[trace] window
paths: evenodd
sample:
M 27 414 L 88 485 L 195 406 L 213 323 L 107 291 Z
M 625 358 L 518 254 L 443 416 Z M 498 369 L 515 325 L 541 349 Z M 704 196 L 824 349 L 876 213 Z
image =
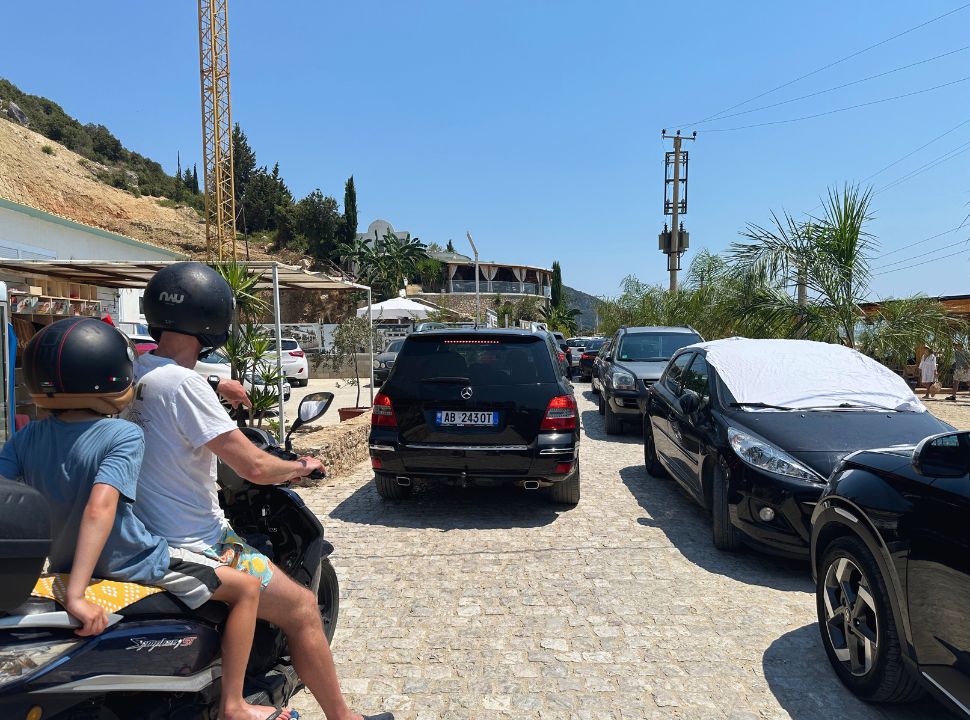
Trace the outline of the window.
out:
M 556 372 L 543 338 L 532 336 L 498 336 L 478 335 L 432 336 L 414 334 L 398 355 L 395 365 L 395 382 L 400 384 L 417 383 L 434 378 L 467 378 L 472 385 L 518 385 L 555 382 Z
M 620 343 L 617 354 L 619 361 L 635 362 L 658 361 L 666 361 L 682 348 L 700 341 L 700 337 L 692 333 L 644 332 L 625 334 Z
M 685 370 L 690 362 L 694 358 L 694 353 L 688 352 L 677 357 L 666 369 L 663 381 L 664 385 L 677 396 L 681 393 L 681 383 Z
M 705 357 L 697 353 L 694 360 L 687 371 L 682 375 L 682 384 L 685 389 L 689 389 L 695 392 L 701 399 L 701 406 L 706 405 L 709 394 L 708 369 Z

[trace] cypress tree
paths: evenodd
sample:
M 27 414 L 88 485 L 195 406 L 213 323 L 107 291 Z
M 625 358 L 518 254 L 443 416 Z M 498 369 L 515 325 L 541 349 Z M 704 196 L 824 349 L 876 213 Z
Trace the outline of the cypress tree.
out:
M 562 290 L 562 284 L 561 269 L 558 261 L 554 261 L 552 265 L 551 294 L 551 304 L 553 308 L 558 308 L 563 307 L 564 300 Z
M 192 190 L 195 194 L 199 194 L 200 191 L 196 164 L 193 164 L 192 177 Z
M 353 175 L 346 182 L 345 186 L 344 205 L 344 210 L 342 228 L 343 242 L 348 245 L 352 245 L 356 236 L 358 227 L 358 221 L 356 197 L 356 193 Z

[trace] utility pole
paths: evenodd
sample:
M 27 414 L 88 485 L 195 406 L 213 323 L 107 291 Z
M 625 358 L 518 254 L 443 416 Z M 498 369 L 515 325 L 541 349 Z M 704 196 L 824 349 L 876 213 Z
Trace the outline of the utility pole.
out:
M 674 135 L 667 135 L 665 128 L 662 132 L 662 139 L 672 139 L 674 143 L 674 151 L 666 153 L 665 164 L 665 192 L 664 215 L 672 215 L 668 245 L 664 236 L 667 231 L 661 234 L 661 249 L 667 254 L 670 277 L 669 288 L 671 293 L 676 293 L 678 289 L 677 273 L 680 269 L 680 257 L 688 243 L 680 243 L 682 232 L 680 214 L 686 214 L 687 202 L 687 152 L 681 149 L 683 139 L 696 140 L 696 130 L 691 137 L 683 137 L 678 129 Z M 672 185 L 672 201 L 667 201 L 667 187 Z M 684 196 L 681 200 L 681 182 L 684 186 Z M 682 166 L 684 171 L 682 178 L 681 173 Z M 672 168 L 672 178 L 669 176 Z
M 476 308 L 476 328 L 480 324 L 481 320 L 480 288 L 479 283 L 479 255 L 469 230 L 466 234 L 474 253 L 475 269 L 475 286 Z

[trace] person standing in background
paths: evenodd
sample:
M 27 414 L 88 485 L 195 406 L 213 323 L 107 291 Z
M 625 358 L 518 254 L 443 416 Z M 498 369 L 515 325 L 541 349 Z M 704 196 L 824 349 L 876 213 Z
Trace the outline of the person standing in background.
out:
M 960 388 L 960 383 L 970 383 L 970 356 L 964 348 L 960 341 L 954 341 L 953 346 L 954 355 L 953 370 L 953 391 L 951 395 L 947 397 L 947 400 L 956 401 L 958 392 Z
M 936 392 L 931 392 L 936 381 L 938 372 L 937 365 L 937 359 L 933 348 L 927 348 L 927 353 L 919 363 L 920 385 L 926 387 L 924 398 L 928 398 Z

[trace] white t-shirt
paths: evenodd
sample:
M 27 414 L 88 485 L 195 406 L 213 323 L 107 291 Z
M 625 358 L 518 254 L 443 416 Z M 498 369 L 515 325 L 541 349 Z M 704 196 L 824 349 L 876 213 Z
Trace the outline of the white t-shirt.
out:
M 134 370 L 136 387 L 134 400 L 122 416 L 144 429 L 145 452 L 138 482 L 138 499 L 134 507 L 135 513 L 151 532 L 166 539 L 170 546 L 201 552 L 218 541 L 228 523 L 218 501 L 216 478 L 216 456 L 204 445 L 215 438 L 237 428 L 221 405 L 215 392 L 201 376 L 169 359 L 145 353 L 136 360 Z

